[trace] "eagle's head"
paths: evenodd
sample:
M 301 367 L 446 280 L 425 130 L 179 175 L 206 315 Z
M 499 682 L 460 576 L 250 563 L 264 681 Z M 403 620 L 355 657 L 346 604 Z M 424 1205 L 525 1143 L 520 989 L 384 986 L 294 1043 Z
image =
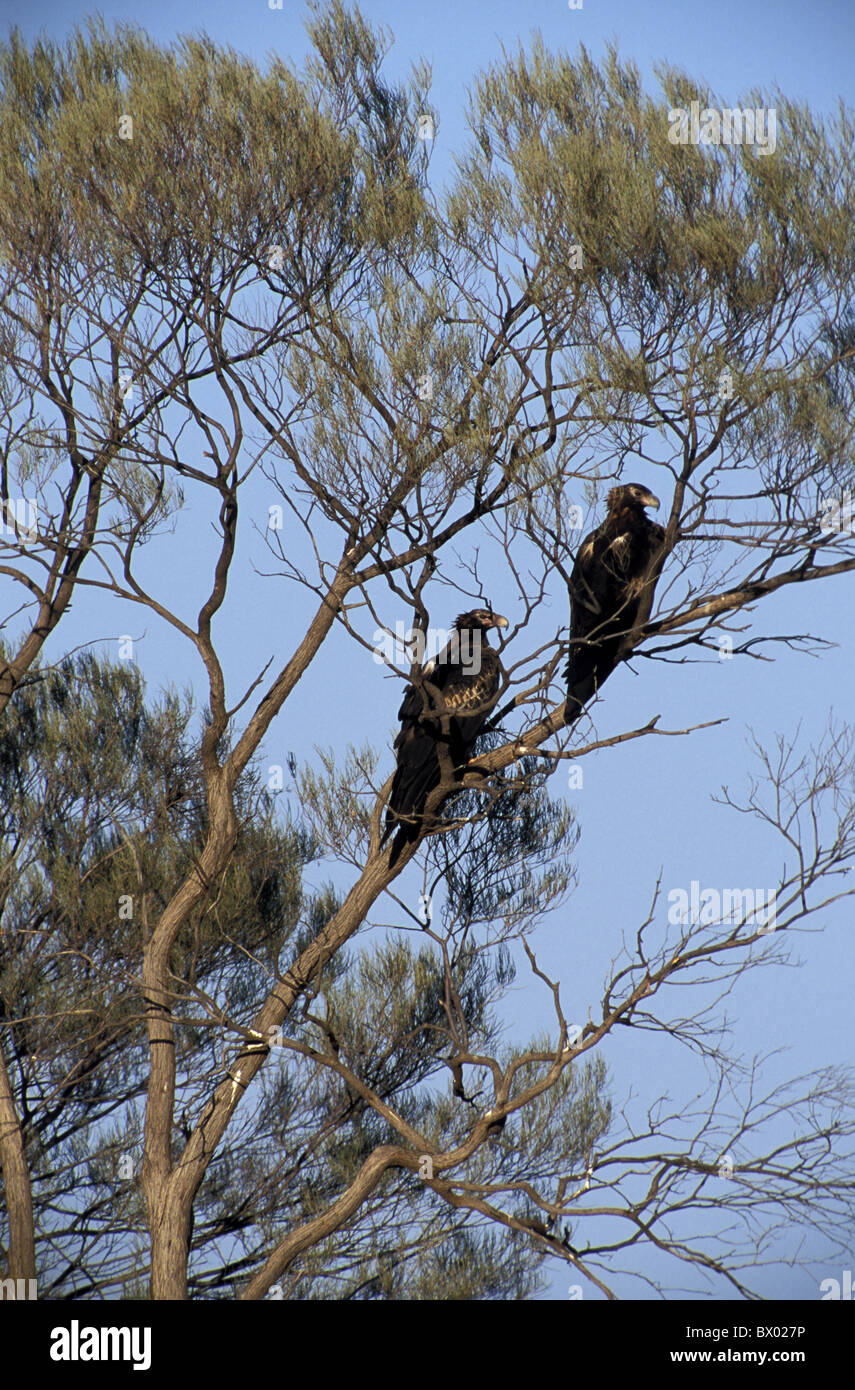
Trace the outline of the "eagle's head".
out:
M 610 490 L 607 499 L 608 510 L 613 512 L 624 508 L 628 506 L 642 508 L 650 507 L 656 510 L 660 505 L 659 499 L 648 489 L 642 485 L 633 483 L 616 487 Z
M 467 630 L 475 630 L 485 632 L 495 628 L 507 628 L 509 624 L 508 619 L 502 615 L 496 614 L 490 608 L 481 608 L 459 615 L 456 620 L 454 626 L 458 631 Z

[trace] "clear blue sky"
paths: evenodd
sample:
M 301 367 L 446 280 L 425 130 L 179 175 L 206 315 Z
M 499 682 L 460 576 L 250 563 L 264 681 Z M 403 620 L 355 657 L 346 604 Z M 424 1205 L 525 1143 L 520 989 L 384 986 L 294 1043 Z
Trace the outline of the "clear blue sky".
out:
M 855 688 L 855 649 L 851 621 L 855 581 L 848 577 L 761 604 L 758 631 L 808 632 L 839 640 L 842 646 L 816 660 L 781 650 L 774 665 L 744 660 L 666 669 L 641 661 L 637 678 L 623 671 L 611 681 L 599 725 L 602 734 L 638 726 L 658 712 L 669 729 L 727 715 L 729 724 L 679 740 L 647 740 L 599 753 L 584 765 L 584 788 L 571 794 L 581 819 L 580 886 L 567 908 L 554 915 L 538 939 L 538 961 L 561 978 L 574 1018 L 583 1023 L 590 1005 L 597 1016 L 602 980 L 622 936 L 644 919 L 659 871 L 665 886 L 775 883 L 782 858 L 780 846 L 709 800 L 724 782 L 739 790 L 747 773 L 746 734 L 749 727 L 764 741 L 802 726 L 808 738 L 821 734 L 830 709 L 846 718 Z M 421 56 L 433 65 L 433 101 L 442 121 L 431 176 L 441 181 L 463 139 L 466 89 L 477 71 L 538 28 L 549 47 L 573 50 L 582 41 L 596 59 L 610 40 L 638 64 L 650 88 L 653 63 L 666 60 L 709 84 L 725 104 L 736 104 L 751 89 L 779 84 L 786 94 L 832 113 L 840 96 L 852 103 L 855 9 L 851 0 L 724 0 L 688 7 L 683 0 L 585 0 L 582 10 L 571 10 L 565 0 L 424 0 L 365 0 L 363 13 L 395 34 L 390 72 L 403 74 Z M 748 1054 L 790 1049 L 769 1063 L 768 1082 L 852 1058 L 853 912 L 847 907 L 828 913 L 824 932 L 800 937 L 792 944 L 799 969 L 755 971 L 728 1002 L 736 1050 Z M 278 720 L 264 751 L 270 762 L 283 762 L 288 748 L 307 759 L 316 741 L 343 751 L 349 740 L 389 747 L 399 692 L 370 661 L 356 662 L 344 638 L 339 637 Z M 303 5 L 290 0 L 277 12 L 264 3 L 105 0 L 98 8 L 107 21 L 139 23 L 159 42 L 202 30 L 262 63 L 272 51 L 299 64 L 306 49 Z M 241 558 L 217 632 L 235 690 L 273 655 L 288 655 L 307 605 L 287 584 L 253 577 L 250 561 L 271 569 L 258 540 L 245 531 Z M 185 643 L 139 609 L 117 621 L 114 604 L 84 596 L 49 650 L 52 656 L 93 634 L 148 633 L 138 649 L 140 664 L 152 690 L 169 680 L 203 691 L 199 669 Z M 667 1087 L 672 1096 L 697 1093 L 703 1079 L 687 1055 L 665 1039 L 621 1029 L 604 1047 L 617 1105 L 632 1088 L 641 1110 Z M 76 2 L 13 4 L 0 0 L 1 25 L 62 38 L 89 10 Z M 527 987 L 510 994 L 508 1016 L 521 1036 L 548 1020 L 548 999 Z M 152 551 L 152 562 L 168 566 L 170 590 L 179 594 L 193 583 L 196 553 L 192 545 Z M 817 1280 L 798 1271 L 784 1270 L 756 1281 L 769 1297 L 818 1298 Z M 349 727 L 344 730 L 325 693 L 335 654 L 348 662 Z M 558 1267 L 550 1296 L 561 1298 L 571 1279 Z M 642 1296 L 641 1287 L 618 1279 L 614 1284 L 622 1296 Z M 567 601 L 558 579 L 552 598 L 556 614 Z M 497 567 L 493 603 L 504 612 Z M 259 494 L 259 525 L 269 500 Z M 840 1277 L 833 1267 L 818 1275 Z

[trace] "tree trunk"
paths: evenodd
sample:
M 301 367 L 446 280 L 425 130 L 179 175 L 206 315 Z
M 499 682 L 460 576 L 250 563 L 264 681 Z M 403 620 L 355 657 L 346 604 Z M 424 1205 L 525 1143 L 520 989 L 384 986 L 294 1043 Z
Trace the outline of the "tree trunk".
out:
M 12 1093 L 4 1057 L 0 1054 L 0 1165 L 3 1175 L 10 1231 L 8 1277 L 15 1279 L 32 1279 L 36 1278 L 32 1193 L 21 1128 Z

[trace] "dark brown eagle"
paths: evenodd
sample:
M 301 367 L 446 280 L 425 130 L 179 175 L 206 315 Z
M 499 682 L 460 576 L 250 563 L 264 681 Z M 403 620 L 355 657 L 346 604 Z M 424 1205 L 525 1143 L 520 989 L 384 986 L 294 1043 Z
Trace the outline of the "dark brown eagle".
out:
M 438 746 L 446 746 L 454 770 L 462 769 L 469 760 L 471 749 L 497 701 L 502 675 L 501 660 L 486 640 L 489 629 L 508 627 L 508 620 L 487 608 L 462 614 L 456 619 L 449 642 L 436 658 L 423 667 L 416 682 L 407 687 L 398 715 L 402 725 L 395 741 L 397 768 L 390 796 L 381 844 L 398 828 L 389 864 L 394 864 L 406 843 L 417 839 L 423 828 L 422 812 L 428 795 L 443 779 Z
M 601 525 L 584 539 L 578 551 L 569 584 L 571 612 L 570 631 L 570 659 L 567 670 L 568 689 L 564 720 L 568 724 L 575 722 L 587 702 L 632 648 L 632 633 L 650 617 L 655 586 L 664 561 L 665 530 L 646 516 L 645 507 L 659 508 L 659 500 L 641 484 L 630 484 L 611 488 L 607 498 L 607 514 Z

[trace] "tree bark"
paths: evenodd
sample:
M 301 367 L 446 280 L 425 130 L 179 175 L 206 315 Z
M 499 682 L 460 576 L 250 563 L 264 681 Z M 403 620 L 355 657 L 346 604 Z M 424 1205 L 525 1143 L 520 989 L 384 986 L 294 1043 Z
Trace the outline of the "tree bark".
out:
M 32 1193 L 23 1137 L 4 1057 L 0 1051 L 0 1165 L 3 1175 L 10 1233 L 8 1277 L 15 1279 L 35 1279 L 36 1275 Z

